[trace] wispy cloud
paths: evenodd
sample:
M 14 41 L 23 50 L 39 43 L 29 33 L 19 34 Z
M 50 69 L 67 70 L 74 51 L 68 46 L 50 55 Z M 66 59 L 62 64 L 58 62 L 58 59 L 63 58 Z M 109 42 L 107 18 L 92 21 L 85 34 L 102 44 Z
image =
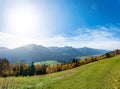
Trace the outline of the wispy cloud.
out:
M 33 38 L 22 37 L 13 35 L 6 33 L 4 33 L 0 32 L 0 44 L 1 42 L 0 46 L 5 46 L 11 48 L 13 48 L 28 44 L 39 44 L 45 46 L 67 46 L 65 45 L 76 47 L 89 47 L 103 49 L 112 49 L 110 50 L 120 48 L 120 37 L 115 35 L 118 34 L 119 30 L 119 27 L 112 26 L 110 27 L 98 26 L 98 27 L 90 29 L 91 28 L 82 28 L 82 29 L 80 28 L 76 30 L 75 29 L 75 34 L 77 35 L 73 36 L 68 36 L 70 37 L 63 35 L 57 35 L 47 36 L 43 36 L 36 38 L 33 39 Z

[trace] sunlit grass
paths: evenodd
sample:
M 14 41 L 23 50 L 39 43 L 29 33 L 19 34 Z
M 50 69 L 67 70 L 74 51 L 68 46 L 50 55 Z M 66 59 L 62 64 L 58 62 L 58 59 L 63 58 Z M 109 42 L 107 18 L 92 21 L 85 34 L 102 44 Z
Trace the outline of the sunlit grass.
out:
M 56 73 L 49 74 L 37 76 L 27 77 L 14 77 L 0 78 L 0 89 L 119 89 L 120 87 L 120 56 L 116 56 L 118 57 L 113 57 L 108 59 L 102 60 L 95 62 L 84 65 L 76 68 L 60 72 Z M 7 88 L 2 88 L 5 87 Z

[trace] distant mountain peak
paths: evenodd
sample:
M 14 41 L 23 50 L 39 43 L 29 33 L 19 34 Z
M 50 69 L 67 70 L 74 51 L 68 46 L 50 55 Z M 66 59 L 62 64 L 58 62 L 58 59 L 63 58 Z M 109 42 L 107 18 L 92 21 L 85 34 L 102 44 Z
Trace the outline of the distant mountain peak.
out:
M 25 47 L 33 47 L 31 48 L 36 47 L 40 47 L 47 48 L 41 45 L 33 44 L 29 44 L 24 46 Z
M 93 49 L 95 48 L 83 47 L 85 49 Z
M 23 60 L 27 63 L 31 63 L 33 60 L 33 62 L 38 61 L 36 62 L 40 61 L 38 62 L 42 61 L 53 60 L 64 63 L 69 62 L 71 62 L 73 58 L 83 56 L 88 56 L 92 55 L 103 54 L 107 52 L 106 50 L 102 50 L 85 47 L 83 48 L 73 48 L 72 46 L 58 47 L 45 47 L 41 45 L 31 44 L 27 44 L 29 45 L 25 45 L 14 49 L 9 49 L 8 51 L 8 48 L 2 47 L 0 47 L 0 57 L 5 57 L 10 60 L 11 63 L 15 63 L 22 59 Z
M 38 45 L 35 44 L 29 44 L 25 45 L 20 47 L 34 47 Z

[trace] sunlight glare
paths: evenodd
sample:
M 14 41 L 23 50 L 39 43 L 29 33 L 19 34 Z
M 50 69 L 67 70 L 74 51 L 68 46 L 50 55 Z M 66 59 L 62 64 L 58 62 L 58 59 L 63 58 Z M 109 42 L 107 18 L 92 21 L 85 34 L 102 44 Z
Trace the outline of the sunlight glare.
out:
M 38 24 L 38 20 L 37 11 L 34 10 L 32 6 L 32 8 L 24 7 L 13 7 L 15 8 L 11 8 L 7 10 L 7 14 L 6 18 L 5 16 L 8 29 L 8 32 L 11 33 L 18 35 L 28 36 L 33 34 L 37 28 Z

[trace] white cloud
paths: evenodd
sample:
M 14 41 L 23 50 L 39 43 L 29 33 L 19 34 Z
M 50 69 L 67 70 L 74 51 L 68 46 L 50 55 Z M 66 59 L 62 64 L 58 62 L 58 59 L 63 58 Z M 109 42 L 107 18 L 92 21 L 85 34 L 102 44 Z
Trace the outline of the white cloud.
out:
M 119 37 L 114 36 L 116 35 L 115 30 L 117 29 L 119 32 L 118 28 L 109 27 L 109 28 L 104 27 L 100 26 L 95 29 L 91 29 L 87 28 L 81 29 L 76 30 L 76 35 L 74 36 L 68 37 L 63 35 L 59 35 L 47 36 L 45 35 L 38 38 L 29 38 L 17 36 L 6 33 L 4 33 L 0 32 L 0 44 L 1 42 L 0 46 L 4 46 L 6 47 L 13 48 L 28 44 L 37 44 L 45 46 L 67 46 L 65 45 L 76 47 L 89 47 L 103 49 L 108 49 L 112 50 L 115 49 L 120 48 L 120 41 Z M 113 31 L 114 29 L 114 33 Z

